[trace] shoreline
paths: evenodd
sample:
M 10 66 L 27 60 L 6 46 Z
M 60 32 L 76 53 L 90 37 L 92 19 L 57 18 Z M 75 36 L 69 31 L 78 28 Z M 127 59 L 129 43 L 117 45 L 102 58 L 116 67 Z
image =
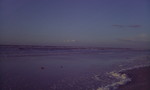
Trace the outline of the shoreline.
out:
M 131 77 L 131 81 L 127 83 L 124 85 L 119 86 L 118 89 L 115 90 L 150 90 L 150 66 L 145 66 L 147 67 L 142 67 L 129 70 L 121 72 L 119 73 L 124 74 L 126 74 L 130 79 Z

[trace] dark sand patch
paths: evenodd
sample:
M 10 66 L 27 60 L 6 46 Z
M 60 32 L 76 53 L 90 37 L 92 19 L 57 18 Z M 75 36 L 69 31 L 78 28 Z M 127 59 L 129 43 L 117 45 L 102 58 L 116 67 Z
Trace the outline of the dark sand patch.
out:
M 116 90 L 150 90 L 150 65 L 149 67 L 145 67 L 137 68 L 132 70 L 128 70 L 124 72 L 120 72 L 122 73 L 126 73 L 127 74 L 129 78 L 131 78 L 132 81 L 127 83 L 128 84 L 124 85 L 118 86 L 120 87 Z

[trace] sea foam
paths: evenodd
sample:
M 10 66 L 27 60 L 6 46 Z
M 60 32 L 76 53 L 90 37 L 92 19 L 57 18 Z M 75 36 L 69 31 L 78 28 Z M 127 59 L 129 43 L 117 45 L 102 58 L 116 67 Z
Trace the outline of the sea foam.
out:
M 126 76 L 128 75 L 124 74 L 123 74 L 112 71 L 113 72 L 106 73 L 111 77 L 113 77 L 119 81 L 113 83 L 106 86 L 103 86 L 96 89 L 98 90 L 113 90 L 117 89 L 118 86 L 123 85 L 132 80 Z

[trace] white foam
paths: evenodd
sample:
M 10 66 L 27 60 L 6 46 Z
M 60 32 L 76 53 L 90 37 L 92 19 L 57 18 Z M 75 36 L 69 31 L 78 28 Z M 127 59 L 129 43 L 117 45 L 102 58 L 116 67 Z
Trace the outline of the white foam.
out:
M 109 90 L 112 89 L 110 90 L 114 89 L 113 90 L 117 88 L 118 86 L 123 85 L 132 80 L 126 76 L 128 75 L 124 74 L 123 74 L 112 71 L 113 72 L 108 73 L 110 76 L 116 78 L 118 81 L 109 85 L 100 87 L 96 90 Z
M 114 90 L 118 88 L 118 86 L 123 85 L 132 80 L 125 74 L 123 74 L 113 71 L 106 74 L 110 75 L 110 77 L 113 77 L 119 80 L 119 81 L 113 83 L 109 85 L 100 87 L 95 90 Z M 120 70 L 119 72 L 122 72 L 127 70 L 131 70 L 137 68 L 145 67 L 150 66 L 150 65 L 140 65 L 130 68 Z
M 150 66 L 150 65 L 136 65 L 138 66 L 131 67 L 124 69 L 123 69 L 118 72 L 121 72 L 134 69 L 139 68 L 146 67 Z
M 96 90 L 111 90 L 109 88 L 105 87 L 100 87 Z

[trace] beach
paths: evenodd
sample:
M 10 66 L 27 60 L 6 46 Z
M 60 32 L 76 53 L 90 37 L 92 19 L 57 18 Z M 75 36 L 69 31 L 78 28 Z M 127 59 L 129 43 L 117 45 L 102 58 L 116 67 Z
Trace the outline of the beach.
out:
M 0 53 L 1 63 L 0 61 L 1 71 L 0 69 L 1 75 L 0 86 L 1 90 L 115 90 L 118 86 L 118 90 L 150 90 L 148 86 L 149 82 L 148 80 L 149 75 L 150 67 L 138 68 L 137 67 L 150 66 L 149 57 L 149 51 L 145 50 L 138 50 L 119 48 L 96 48 L 74 47 L 50 46 L 25 46 L 19 45 L 21 46 L 0 46 Z M 129 78 L 132 78 L 131 83 Z M 128 76 L 124 75 L 127 74 Z
M 137 69 L 128 70 L 120 73 L 124 73 L 127 74 L 130 79 L 131 77 L 131 82 L 129 82 L 125 85 L 119 86 L 120 87 L 116 90 L 150 90 L 150 66 L 146 66 L 148 67 L 135 68 Z

